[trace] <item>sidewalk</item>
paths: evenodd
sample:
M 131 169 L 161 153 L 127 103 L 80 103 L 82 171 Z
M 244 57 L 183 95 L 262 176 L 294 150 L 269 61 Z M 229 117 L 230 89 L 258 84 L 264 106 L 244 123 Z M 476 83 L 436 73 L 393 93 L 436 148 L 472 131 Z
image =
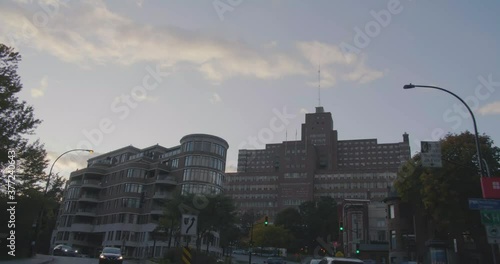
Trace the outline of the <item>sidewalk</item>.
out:
M 47 264 L 52 262 L 53 260 L 52 256 L 44 255 L 37 255 L 33 258 L 21 259 L 16 259 L 4 261 L 0 261 L 1 264 Z

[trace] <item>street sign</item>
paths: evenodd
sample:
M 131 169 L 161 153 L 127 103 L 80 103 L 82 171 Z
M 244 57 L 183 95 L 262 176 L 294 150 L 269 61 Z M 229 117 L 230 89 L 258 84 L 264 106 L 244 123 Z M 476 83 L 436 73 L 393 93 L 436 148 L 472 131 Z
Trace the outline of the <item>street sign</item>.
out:
M 500 211 L 493 211 L 488 210 L 484 211 L 480 211 L 481 219 L 481 220 L 484 225 L 500 225 Z
M 421 156 L 422 166 L 425 167 L 431 167 L 438 168 L 442 167 L 441 151 L 440 142 L 438 141 L 434 142 L 428 141 L 421 141 Z
M 500 244 L 500 226 L 498 225 L 486 225 L 486 232 L 488 239 L 488 243 L 491 244 Z
M 481 177 L 481 184 L 483 196 L 483 198 L 492 199 L 500 199 L 500 177 Z
M 197 216 L 195 215 L 182 214 L 181 225 L 181 235 L 196 235 L 197 233 Z
M 469 209 L 480 210 L 500 210 L 500 200 L 486 199 L 469 198 Z

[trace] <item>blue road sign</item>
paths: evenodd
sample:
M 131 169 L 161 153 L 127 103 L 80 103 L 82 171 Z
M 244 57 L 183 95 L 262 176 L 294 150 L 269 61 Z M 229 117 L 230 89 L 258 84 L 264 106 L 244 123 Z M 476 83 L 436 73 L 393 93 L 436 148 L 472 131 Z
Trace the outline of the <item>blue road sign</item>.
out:
M 469 201 L 469 209 L 480 210 L 500 210 L 500 200 L 486 199 L 481 199 L 471 198 L 467 201 Z

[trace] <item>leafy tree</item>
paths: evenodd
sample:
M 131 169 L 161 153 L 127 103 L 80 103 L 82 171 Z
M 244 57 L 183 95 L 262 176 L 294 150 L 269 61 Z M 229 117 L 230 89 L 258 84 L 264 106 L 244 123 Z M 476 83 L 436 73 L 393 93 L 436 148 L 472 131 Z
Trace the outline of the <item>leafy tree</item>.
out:
M 0 170 L 0 194 L 1 198 L 10 200 L 14 197 L 8 196 L 9 185 L 15 188 L 15 197 L 17 203 L 16 214 L 23 216 L 16 219 L 16 235 L 17 241 L 24 241 L 28 244 L 18 244 L 20 249 L 18 256 L 26 256 L 29 252 L 29 243 L 34 237 L 32 226 L 41 207 L 45 207 L 47 211 L 39 222 L 43 228 L 39 237 L 38 245 L 50 245 L 50 228 L 55 222 L 55 216 L 59 203 L 54 198 L 60 199 L 63 183 L 60 179 L 53 183 L 47 196 L 43 193 L 47 176 L 44 172 L 48 164 L 44 147 L 39 141 L 29 142 L 28 136 L 33 135 L 36 127 L 42 122 L 34 117 L 34 109 L 25 102 L 19 99 L 17 95 L 22 89 L 21 79 L 17 72 L 21 58 L 20 54 L 4 44 L 0 44 Z M 0 233 L 7 233 L 5 227 L 0 229 Z M 15 178 L 8 177 L 15 174 Z
M 38 141 L 31 143 L 28 142 L 27 135 L 33 135 L 35 128 L 42 122 L 34 117 L 34 109 L 24 101 L 20 101 L 17 95 L 22 89 L 20 77 L 17 73 L 18 65 L 21 59 L 20 54 L 16 52 L 11 48 L 0 43 L 0 165 L 4 168 L 8 167 L 8 162 L 15 162 L 15 170 L 16 178 L 14 182 L 17 195 L 33 195 L 33 191 L 39 191 L 43 188 L 39 185 L 46 177 L 43 171 L 47 166 L 46 153 L 43 145 Z M 1 180 L 2 178 L 1 191 L 6 191 L 9 179 L 7 174 L 2 169 Z
M 263 224 L 254 225 L 253 236 L 253 241 L 256 246 L 266 247 L 287 248 L 290 242 L 293 238 L 289 231 L 284 228 L 280 226 L 271 225 L 265 226 Z
M 430 221 L 428 237 L 441 239 L 462 238 L 464 233 L 470 233 L 476 242 L 485 241 L 484 232 L 484 227 L 481 223 L 478 212 L 468 208 L 468 199 L 482 196 L 474 135 L 469 132 L 458 134 L 448 134 L 441 141 L 441 147 L 443 163 L 443 168 L 426 168 L 422 167 L 419 154 L 416 155 L 402 167 L 395 182 L 395 186 L 403 201 L 411 204 L 416 214 L 424 222 Z M 500 167 L 500 148 L 493 146 L 493 141 L 484 134 L 480 139 L 482 153 L 493 175 L 497 175 Z
M 0 43 L 0 163 L 4 163 L 8 161 L 8 151 L 12 149 L 22 152 L 29 144 L 26 135 L 32 135 L 36 126 L 42 122 L 35 118 L 33 108 L 24 101 L 20 101 L 15 95 L 22 90 L 22 86 L 20 77 L 17 73 L 18 65 L 21 59 L 20 53 L 15 52 L 12 48 Z
M 296 233 L 303 232 L 303 225 L 302 216 L 296 208 L 290 207 L 283 210 L 276 215 L 275 225 L 279 226 L 283 226 L 285 229 L 289 230 L 293 233 Z
M 230 230 L 234 226 L 236 219 L 235 207 L 231 198 L 223 195 L 216 195 L 212 197 L 191 194 L 189 195 L 178 195 L 166 204 L 165 209 L 165 215 L 161 222 L 162 223 L 167 223 L 173 219 L 181 219 L 182 214 L 194 214 L 198 216 L 197 231 L 197 244 L 199 250 L 203 236 L 209 236 L 213 230 L 220 233 L 223 236 L 230 235 L 225 233 Z
M 304 246 L 306 241 L 305 239 L 306 229 L 304 224 L 303 217 L 297 209 L 293 207 L 290 207 L 283 210 L 276 215 L 275 225 L 280 226 L 291 232 L 290 233 L 294 238 L 290 243 L 287 249 L 291 252 L 297 252 Z
M 308 201 L 303 203 L 299 206 L 299 210 L 302 217 L 305 230 L 303 238 L 309 248 L 315 248 L 317 244 L 317 239 L 321 238 L 325 241 L 331 240 L 332 237 L 338 237 L 338 222 L 337 205 L 334 199 L 330 197 L 322 197 L 315 201 Z

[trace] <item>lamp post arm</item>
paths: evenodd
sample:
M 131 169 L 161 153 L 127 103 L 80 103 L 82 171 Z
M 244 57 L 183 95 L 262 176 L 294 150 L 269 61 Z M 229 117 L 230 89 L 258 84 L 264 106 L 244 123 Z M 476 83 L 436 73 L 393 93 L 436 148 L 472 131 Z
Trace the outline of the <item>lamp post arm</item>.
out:
M 48 178 L 45 189 L 44 194 L 47 194 L 51 178 L 53 168 L 56 163 L 61 157 L 70 152 L 77 151 L 82 151 L 93 152 L 93 150 L 85 149 L 73 149 L 65 152 L 58 156 L 54 162 L 53 162 L 49 171 Z
M 481 175 L 481 177 L 484 176 L 483 161 L 482 154 L 480 146 L 479 135 L 478 133 L 476 120 L 474 115 L 472 111 L 465 101 L 457 95 L 454 93 L 441 87 L 424 85 L 412 85 L 412 87 L 405 88 L 405 89 L 409 89 L 415 87 L 427 88 L 440 90 L 449 94 L 450 94 L 462 102 L 465 106 L 469 112 L 471 116 L 473 121 L 475 138 L 476 147 L 478 164 Z M 487 174 L 488 178 L 491 175 Z

